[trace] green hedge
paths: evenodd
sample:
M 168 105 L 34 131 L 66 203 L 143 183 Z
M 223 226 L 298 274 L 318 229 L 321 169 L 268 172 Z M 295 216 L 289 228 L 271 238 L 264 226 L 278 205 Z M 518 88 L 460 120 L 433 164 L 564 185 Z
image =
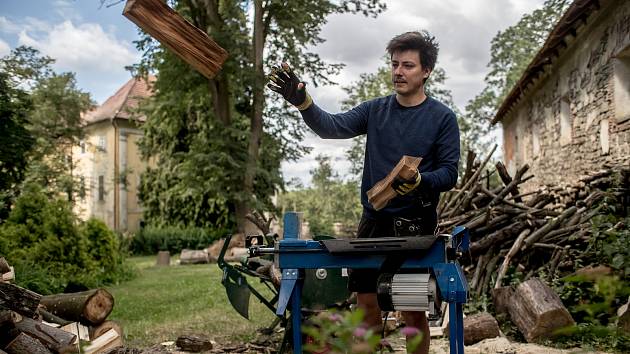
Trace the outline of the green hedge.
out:
M 131 240 L 130 246 L 130 250 L 133 254 L 140 255 L 148 255 L 157 253 L 159 251 L 169 251 L 173 254 L 178 253 L 183 249 L 199 249 L 206 248 L 215 241 L 227 235 L 228 231 L 224 229 L 210 229 L 194 227 L 183 228 L 171 226 L 172 227 L 157 227 L 149 226 L 142 229 L 135 234 Z
M 129 279 L 133 274 L 130 266 L 124 262 L 124 253 L 121 248 L 118 236 L 101 221 L 94 219 L 84 222 L 79 220 L 72 212 L 71 204 L 65 200 L 46 196 L 41 189 L 31 186 L 25 189 L 16 201 L 8 218 L 0 227 L 0 256 L 6 257 L 8 262 L 15 267 L 17 284 L 42 294 L 58 293 L 70 286 L 92 288 Z

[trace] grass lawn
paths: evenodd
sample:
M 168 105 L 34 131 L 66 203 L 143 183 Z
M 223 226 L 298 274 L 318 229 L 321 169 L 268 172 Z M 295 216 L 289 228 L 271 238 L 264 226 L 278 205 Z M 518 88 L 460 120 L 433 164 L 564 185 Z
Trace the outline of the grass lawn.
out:
M 155 267 L 156 256 L 133 257 L 128 260 L 138 269 L 138 276 L 130 281 L 107 288 L 115 298 L 115 307 L 107 319 L 117 321 L 123 328 L 126 345 L 133 347 L 145 347 L 174 339 L 183 334 L 199 334 L 221 343 L 246 341 L 254 338 L 257 329 L 268 326 L 276 316 L 252 295 L 250 299 L 249 321 L 240 316 L 232 307 L 221 282 L 222 272 L 216 264 Z M 268 297 L 271 293 L 265 286 L 252 279 L 252 283 Z

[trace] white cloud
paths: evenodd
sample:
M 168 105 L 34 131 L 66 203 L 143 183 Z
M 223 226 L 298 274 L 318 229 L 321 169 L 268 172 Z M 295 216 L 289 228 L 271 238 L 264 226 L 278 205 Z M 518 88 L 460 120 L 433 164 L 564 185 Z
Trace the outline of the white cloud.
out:
M 0 16 L 0 32 L 9 33 L 17 33 L 20 31 L 20 27 L 16 24 L 7 18 L 3 16 Z
M 60 69 L 76 71 L 83 70 L 92 70 L 104 73 L 113 70 L 118 70 L 138 59 L 137 55 L 129 46 L 119 41 L 112 35 L 103 31 L 102 27 L 98 24 L 86 23 L 76 26 L 68 20 L 52 27 L 51 31 L 42 35 L 41 34 L 31 35 L 26 30 L 19 33 L 18 43 L 31 46 L 39 50 L 44 54 L 56 59 L 56 64 Z
M 2 57 L 7 55 L 10 53 L 11 49 L 9 45 L 1 39 L 0 40 L 0 57 Z

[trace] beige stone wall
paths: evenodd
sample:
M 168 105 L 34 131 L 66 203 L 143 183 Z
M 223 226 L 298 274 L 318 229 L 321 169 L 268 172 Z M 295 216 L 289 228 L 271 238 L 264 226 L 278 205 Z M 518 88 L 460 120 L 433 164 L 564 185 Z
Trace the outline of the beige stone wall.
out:
M 623 70 L 630 70 L 630 2 L 626 1 L 612 1 L 611 5 L 589 17 L 587 24 L 581 27 L 557 60 L 546 71 L 546 76 L 538 82 L 503 120 L 504 160 L 510 173 L 514 173 L 516 169 L 526 163 L 530 165 L 530 172 L 536 176 L 524 189 L 531 189 L 541 184 L 571 183 L 583 175 L 611 165 L 630 164 L 630 71 L 626 78 Z

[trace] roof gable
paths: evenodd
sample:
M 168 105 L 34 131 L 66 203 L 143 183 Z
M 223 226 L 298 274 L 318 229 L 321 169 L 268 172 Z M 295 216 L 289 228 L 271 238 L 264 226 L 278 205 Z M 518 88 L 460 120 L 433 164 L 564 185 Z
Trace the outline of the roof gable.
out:
M 113 95 L 108 98 L 103 104 L 88 112 L 86 112 L 83 118 L 85 124 L 90 124 L 106 120 L 112 120 L 117 118 L 128 119 L 132 118 L 132 113 L 139 105 L 140 101 L 152 95 L 152 83 L 157 79 L 153 76 L 149 76 L 148 79 L 137 77 L 132 78 L 126 83 Z M 146 121 L 146 117 L 143 115 L 134 117 L 141 122 Z

